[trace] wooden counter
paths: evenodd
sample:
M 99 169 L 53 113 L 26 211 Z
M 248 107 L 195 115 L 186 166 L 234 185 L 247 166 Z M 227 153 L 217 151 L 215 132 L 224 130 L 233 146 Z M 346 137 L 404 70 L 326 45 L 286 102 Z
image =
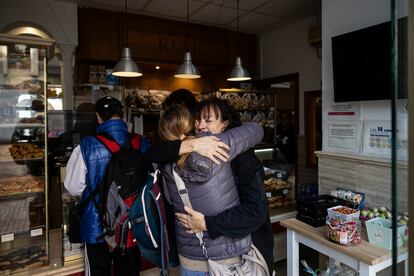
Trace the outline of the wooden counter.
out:
M 391 251 L 374 245 L 369 243 L 365 240 L 362 240 L 361 244 L 354 246 L 347 246 L 336 244 L 328 240 L 325 235 L 325 227 L 315 228 L 294 218 L 292 218 L 279 222 L 283 227 L 287 228 L 288 274 L 290 276 L 295 275 L 299 275 L 299 260 L 298 243 L 304 244 L 325 255 L 349 266 L 359 271 L 360 275 L 369 276 L 374 275 L 379 271 L 391 265 L 392 265 L 391 255 Z M 406 274 L 407 274 L 408 262 L 406 262 L 408 255 L 408 251 L 405 244 L 399 251 L 398 262 L 405 261 Z

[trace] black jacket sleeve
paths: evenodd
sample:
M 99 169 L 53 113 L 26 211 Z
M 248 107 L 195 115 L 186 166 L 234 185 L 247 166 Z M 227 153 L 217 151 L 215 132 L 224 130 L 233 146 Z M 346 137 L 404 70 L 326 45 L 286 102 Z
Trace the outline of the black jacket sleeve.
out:
M 177 161 L 179 158 L 179 152 L 182 140 L 177 140 L 175 141 L 167 141 L 159 142 L 154 145 L 153 145 L 147 150 L 146 155 L 149 160 L 155 163 L 168 163 Z
M 252 233 L 262 226 L 268 215 L 268 205 L 263 186 L 264 174 L 263 166 L 256 156 L 253 149 L 249 149 L 237 157 L 232 161 L 233 173 L 239 193 L 241 204 L 237 206 L 222 212 L 214 216 L 205 216 L 206 224 L 210 238 L 214 239 L 222 235 L 233 238 L 241 238 Z

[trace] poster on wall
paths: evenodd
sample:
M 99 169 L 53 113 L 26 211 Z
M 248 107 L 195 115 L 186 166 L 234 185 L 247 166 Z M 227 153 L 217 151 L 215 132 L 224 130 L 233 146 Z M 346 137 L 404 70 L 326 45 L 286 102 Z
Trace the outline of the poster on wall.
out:
M 361 103 L 359 102 L 350 102 L 336 103 L 332 101 L 328 106 L 327 117 L 329 121 L 334 121 L 339 120 L 341 121 L 360 120 L 361 107 Z
M 391 138 L 391 120 L 364 120 L 364 134 L 363 153 L 370 155 L 386 158 L 391 158 L 391 149 L 392 145 Z M 407 130 L 407 120 L 401 120 L 397 122 L 397 136 L 396 141 L 397 157 L 398 159 L 407 160 L 408 139 Z
M 324 136 L 325 141 L 323 142 L 324 150 L 333 151 L 347 152 L 352 153 L 358 153 L 361 146 L 360 132 L 361 133 L 361 122 L 346 122 L 348 121 L 335 122 L 325 121 L 324 126 L 324 132 L 328 134 Z

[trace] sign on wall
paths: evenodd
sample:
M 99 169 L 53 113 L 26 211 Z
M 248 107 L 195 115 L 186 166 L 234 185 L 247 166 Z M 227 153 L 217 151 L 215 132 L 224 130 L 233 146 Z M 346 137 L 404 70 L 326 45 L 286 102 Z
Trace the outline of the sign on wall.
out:
M 324 121 L 324 132 L 328 135 L 324 135 L 324 139 L 323 143 L 324 147 L 324 150 L 333 151 L 347 152 L 352 153 L 356 153 L 360 151 L 361 145 L 361 137 L 362 127 L 360 122 L 354 121 L 338 121 L 334 122 L 330 121 Z
M 329 105 L 328 110 L 328 115 L 327 117 L 329 121 L 341 120 L 342 121 L 356 120 L 360 120 L 361 107 L 361 103 L 359 102 L 353 102 L 335 103 L 333 102 Z
M 373 155 L 385 158 L 391 158 L 391 149 L 392 145 L 391 132 L 391 120 L 364 120 L 364 134 L 363 153 L 370 155 Z M 399 159 L 406 160 L 407 158 L 408 141 L 407 130 L 407 120 L 401 120 L 397 122 L 397 135 L 396 140 L 397 158 Z

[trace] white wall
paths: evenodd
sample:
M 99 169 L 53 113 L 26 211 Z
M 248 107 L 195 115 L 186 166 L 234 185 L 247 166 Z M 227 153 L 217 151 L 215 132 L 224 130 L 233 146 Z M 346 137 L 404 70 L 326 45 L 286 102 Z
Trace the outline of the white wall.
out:
M 261 78 L 266 78 L 280 76 L 293 73 L 299 73 L 299 87 L 300 91 L 299 96 L 299 133 L 304 135 L 304 91 L 319 90 L 321 78 L 321 61 L 318 57 L 316 51 L 308 43 L 308 29 L 318 23 L 316 16 L 311 16 L 297 22 L 261 35 L 260 40 L 260 52 Z
M 322 85 L 323 107 L 323 122 L 327 121 L 329 108 L 333 101 L 334 92 L 333 87 L 333 79 L 332 58 L 331 37 L 363 28 L 382 23 L 390 20 L 390 7 L 391 5 L 389 0 L 322 0 L 322 39 L 323 43 L 322 56 Z M 365 120 L 390 120 L 390 111 L 391 109 L 389 100 L 373 101 L 356 102 L 355 104 L 360 111 L 360 115 L 353 118 L 354 123 L 362 124 Z M 399 100 L 398 119 L 406 119 L 407 113 L 404 107 L 407 100 Z M 400 1 L 399 12 L 399 16 L 406 16 L 408 9 L 408 0 Z M 323 142 L 323 151 L 328 150 L 327 143 Z M 323 131 L 324 142 L 327 139 L 327 131 Z M 357 153 L 361 153 L 361 149 L 357 149 Z M 358 134 L 364 139 L 362 133 Z M 362 131 L 363 127 L 359 129 Z
M 77 22 L 77 5 L 72 3 L 52 1 L 53 0 L 14 0 L 12 1 L 4 1 L 1 6 L 0 13 L 0 31 L 3 31 L 8 26 L 17 24 L 21 22 L 26 23 L 32 23 L 43 28 L 45 30 L 60 44 L 78 45 Z

